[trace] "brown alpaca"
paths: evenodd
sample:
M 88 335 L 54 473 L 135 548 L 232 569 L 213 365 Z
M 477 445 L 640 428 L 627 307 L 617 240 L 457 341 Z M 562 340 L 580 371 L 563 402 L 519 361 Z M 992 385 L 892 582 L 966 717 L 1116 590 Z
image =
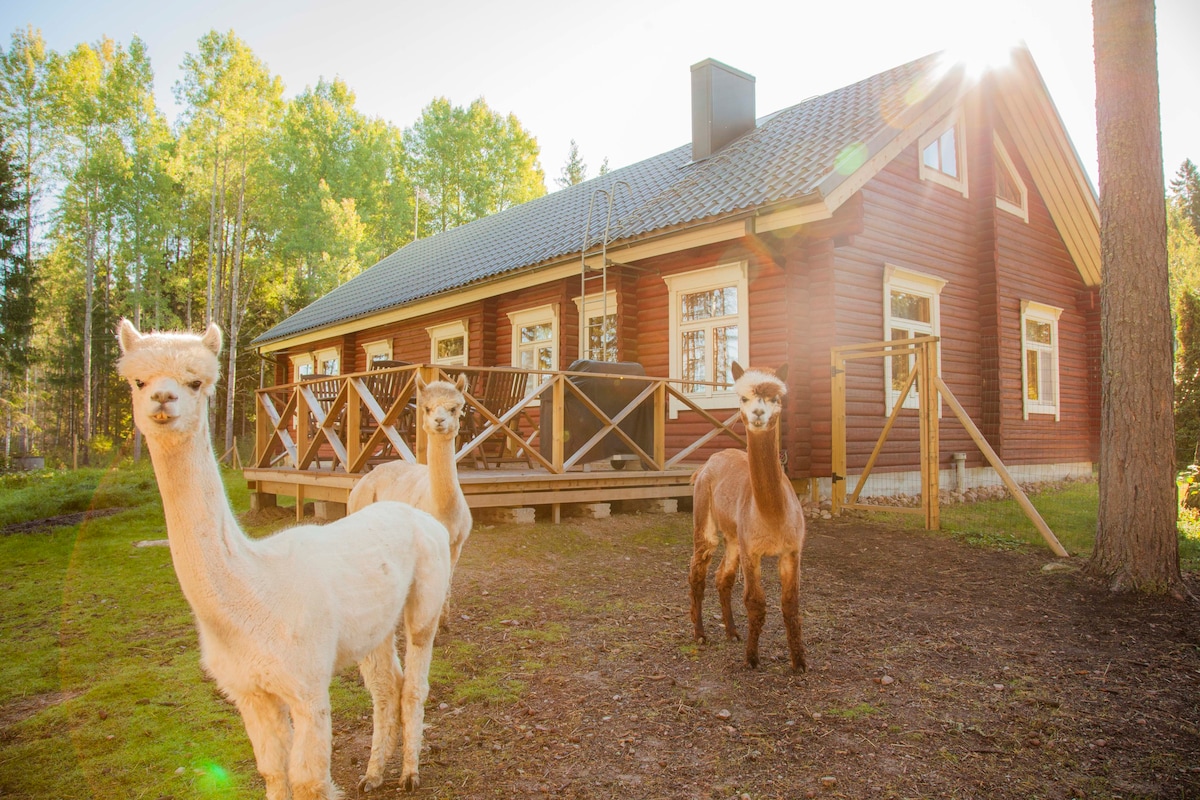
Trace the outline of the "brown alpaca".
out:
M 802 506 L 780 463 L 777 435 L 785 390 L 786 365 L 775 372 L 761 369 L 744 370 L 735 362 L 732 367 L 748 444 L 747 451 L 727 449 L 714 454 L 694 476 L 694 549 L 689 575 L 692 619 L 696 641 L 706 641 L 703 625 L 702 606 L 709 563 L 718 544 L 718 531 L 725 535 L 725 551 L 715 577 L 727 638 L 740 640 L 732 615 L 731 598 L 740 560 L 744 581 L 744 598 L 749 626 L 745 657 L 749 666 L 758 667 L 758 642 L 767 612 L 761 577 L 761 557 L 778 555 L 782 608 L 793 671 L 807 670 L 799 609 L 800 558 L 806 532 Z

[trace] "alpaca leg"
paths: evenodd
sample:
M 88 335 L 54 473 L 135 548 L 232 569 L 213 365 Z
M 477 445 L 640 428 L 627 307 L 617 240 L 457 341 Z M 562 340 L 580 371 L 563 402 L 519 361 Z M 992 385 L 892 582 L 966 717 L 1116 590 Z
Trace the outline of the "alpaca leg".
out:
M 735 641 L 741 638 L 734 620 L 732 605 L 732 595 L 737 576 L 740 556 L 739 549 L 736 541 L 731 541 L 727 538 L 725 546 L 724 556 L 717 569 L 715 578 L 721 605 L 723 622 L 725 627 L 727 639 Z
M 702 643 L 706 642 L 703 623 L 702 610 L 708 571 L 712 556 L 716 546 L 716 530 L 712 521 L 702 509 L 697 509 L 694 526 L 694 552 L 690 562 L 689 571 L 690 599 L 690 611 L 694 629 L 694 637 L 696 641 Z
M 284 707 L 275 696 L 258 693 L 236 696 L 235 703 L 240 713 L 254 752 L 257 768 L 266 783 L 266 800 L 289 800 L 287 768 L 292 735 L 291 725 Z
M 415 791 L 420 787 L 419 764 L 423 733 L 424 707 L 429 689 L 428 675 L 431 663 L 434 638 L 437 631 L 437 611 L 432 614 L 406 616 L 406 652 L 405 657 L 406 673 L 404 677 L 401 702 L 403 723 L 403 759 L 401 784 L 405 791 Z
M 467 537 L 461 537 L 458 541 L 451 544 L 451 585 L 448 586 L 445 600 L 442 607 L 439 622 L 439 632 L 448 632 L 450 628 L 451 608 L 451 603 L 450 599 L 452 586 L 452 577 Z
M 294 740 L 290 755 L 288 772 L 294 800 L 335 800 L 343 795 L 333 784 L 330 773 L 332 734 L 330 703 L 327 688 L 320 691 L 289 702 L 294 728 Z
M 766 612 L 765 595 L 761 580 L 761 562 L 759 557 L 747 557 L 743 564 L 744 598 L 747 613 L 748 633 L 746 644 L 746 662 L 751 668 L 756 668 L 759 662 L 758 647 L 759 638 L 765 621 Z
M 400 701 L 404 675 L 396 653 L 394 636 L 390 636 L 359 664 L 360 672 L 372 697 L 373 713 L 373 728 L 371 753 L 366 773 L 359 782 L 359 791 L 367 792 L 379 787 L 383 781 L 389 757 L 394 750 L 400 733 Z
M 784 553 L 779 560 L 779 571 L 781 586 L 782 615 L 784 620 L 792 669 L 799 672 L 807 671 L 806 657 L 802 634 L 802 626 L 799 602 L 800 580 L 800 553 Z

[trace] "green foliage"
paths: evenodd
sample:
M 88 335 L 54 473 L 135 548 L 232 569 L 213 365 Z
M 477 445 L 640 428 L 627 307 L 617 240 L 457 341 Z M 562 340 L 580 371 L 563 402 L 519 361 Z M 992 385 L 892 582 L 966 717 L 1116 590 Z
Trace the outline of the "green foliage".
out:
M 1197 450 L 1200 445 L 1200 297 L 1195 289 L 1187 288 L 1180 293 L 1176 313 L 1176 327 L 1177 339 L 1174 407 L 1177 469 L 1197 461 Z
M 420 119 L 404 133 L 404 145 L 408 155 L 410 178 L 428 200 L 428 210 L 422 208 L 420 232 L 444 231 L 538 197 L 545 193 L 544 176 L 538 162 L 538 145 L 513 115 L 503 116 L 489 108 L 482 98 L 475 100 L 468 108 L 454 107 L 447 98 L 438 97 L 424 109 Z
M 587 166 L 580 155 L 577 143 L 572 139 L 570 144 L 567 161 L 562 168 L 559 177 L 555 179 L 556 186 L 563 188 L 579 184 L 587 180 Z
M 233 360 L 223 365 L 228 389 L 216 396 L 215 427 L 227 448 L 235 431 L 245 430 L 260 364 L 245 345 L 252 337 L 415 238 L 417 220 L 411 171 L 419 172 L 424 193 L 419 216 L 425 233 L 489 214 L 545 193 L 536 142 L 515 117 L 494 112 L 480 99 L 466 109 L 445 107 L 445 120 L 418 121 L 415 132 L 430 131 L 429 146 L 410 159 L 400 127 L 361 114 L 352 89 L 340 80 L 322 80 L 285 103 L 282 83 L 234 32 L 210 31 L 185 55 L 175 93 L 182 112 L 171 125 L 154 103 L 154 73 L 145 44 L 135 36 L 126 45 L 104 37 L 55 53 L 32 28 L 13 33 L 8 48 L 0 52 L 0 126 L 8 159 L 0 158 L 0 364 L 10 375 L 0 383 L 1 418 L 18 428 L 18 452 L 25 447 L 68 464 L 93 441 L 124 443 L 133 435 L 126 388 L 113 373 L 117 353 L 112 334 L 120 316 L 129 316 L 146 329 L 198 328 L 211 317 L 225 329 Z M 35 362 L 26 383 L 25 362 Z

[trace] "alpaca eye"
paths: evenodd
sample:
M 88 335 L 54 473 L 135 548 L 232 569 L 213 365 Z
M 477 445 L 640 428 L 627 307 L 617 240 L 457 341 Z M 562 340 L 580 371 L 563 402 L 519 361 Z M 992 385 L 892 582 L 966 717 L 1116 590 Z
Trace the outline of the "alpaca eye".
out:
M 202 381 L 198 380 L 195 380 L 188 384 L 190 388 L 194 391 L 198 391 L 202 385 Z
M 134 382 L 136 387 L 140 389 L 144 388 L 145 384 L 143 381 L 139 380 L 135 380 Z

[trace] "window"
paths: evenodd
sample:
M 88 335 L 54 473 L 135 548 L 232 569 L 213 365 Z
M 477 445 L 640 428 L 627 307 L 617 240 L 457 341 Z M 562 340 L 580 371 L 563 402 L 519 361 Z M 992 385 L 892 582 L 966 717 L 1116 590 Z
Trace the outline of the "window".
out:
M 899 340 L 940 334 L 939 313 L 939 297 L 946 280 L 918 272 L 886 264 L 884 288 L 884 339 Z M 900 391 L 910 376 L 916 356 L 905 354 L 885 358 L 884 365 L 887 400 L 886 410 L 889 414 L 899 398 Z M 919 408 L 919 400 L 914 385 L 904 401 L 904 408 Z
M 964 197 L 968 197 L 965 141 L 961 121 L 954 115 L 940 123 L 919 139 L 920 160 L 919 165 L 920 178 L 934 182 L 960 192 Z
M 443 365 L 454 365 L 465 366 L 468 362 L 468 345 L 467 326 L 464 320 L 457 321 L 427 328 L 431 342 L 431 363 Z
M 999 137 L 994 134 L 994 161 L 996 206 L 1028 222 L 1027 192 L 1016 168 Z
M 670 374 L 696 383 L 684 383 L 682 388 L 698 406 L 712 408 L 735 406 L 737 401 L 732 389 L 721 389 L 698 382 L 732 382 L 731 364 L 735 359 L 746 365 L 749 347 L 747 268 L 744 262 L 665 277 L 670 297 Z M 680 405 L 674 400 L 671 413 L 677 413 Z
M 613 362 L 617 361 L 617 300 L 615 291 L 609 291 L 603 295 L 589 296 L 585 299 L 577 296 L 574 301 L 581 314 L 583 338 L 580 357 L 593 360 Z
M 558 336 L 557 308 L 554 304 L 508 314 L 512 326 L 513 344 L 512 365 L 528 370 L 553 370 L 557 368 L 558 360 L 557 346 Z
M 314 359 L 312 354 L 290 356 L 293 367 L 295 381 L 305 380 L 304 379 L 313 375 L 315 371 L 314 366 Z
M 392 344 L 391 340 L 380 340 L 363 345 L 368 366 L 380 361 L 388 361 L 392 359 Z
M 1023 409 L 1025 420 L 1032 414 L 1053 414 L 1056 421 L 1061 418 L 1058 400 L 1058 333 L 1057 324 L 1062 309 L 1030 301 L 1022 301 L 1021 305 Z
M 327 348 L 316 352 L 316 362 L 318 366 L 318 373 L 325 375 L 339 375 L 340 365 L 339 351 L 335 348 Z

